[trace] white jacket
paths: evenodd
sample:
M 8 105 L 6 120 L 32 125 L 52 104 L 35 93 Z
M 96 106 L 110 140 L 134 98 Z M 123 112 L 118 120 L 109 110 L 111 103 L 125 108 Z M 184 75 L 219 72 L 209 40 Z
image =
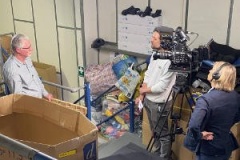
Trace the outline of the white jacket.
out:
M 168 59 L 159 59 L 153 60 L 153 54 L 152 56 L 147 71 L 145 72 L 144 83 L 146 83 L 149 88 L 150 86 L 152 93 L 147 93 L 145 97 L 146 98 L 151 101 L 157 103 L 165 103 L 170 92 L 172 88 L 175 83 L 176 77 L 176 73 L 172 72 L 169 72 L 168 70 L 171 64 L 171 61 Z M 172 98 L 172 96 L 170 96 L 169 99 L 170 101 Z

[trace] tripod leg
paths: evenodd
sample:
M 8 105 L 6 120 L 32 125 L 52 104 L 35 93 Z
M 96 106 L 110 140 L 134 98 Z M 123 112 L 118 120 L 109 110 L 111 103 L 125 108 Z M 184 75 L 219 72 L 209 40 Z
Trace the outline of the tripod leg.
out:
M 189 109 L 190 107 L 191 112 L 188 118 L 187 125 L 188 126 L 191 116 L 191 114 L 193 111 L 193 106 L 195 106 L 195 101 L 189 88 L 188 87 L 187 93 L 188 91 L 188 96 L 186 92 L 184 94 L 186 99 L 188 103 Z M 190 103 L 192 102 L 192 104 Z M 191 99 L 191 102 L 190 101 Z
M 185 96 L 187 100 L 188 104 L 191 110 L 193 112 L 193 106 L 195 106 L 195 101 L 192 95 L 192 93 L 191 93 L 190 89 L 187 90 L 188 93 L 188 95 L 187 95 L 187 93 L 184 93 Z M 191 99 L 191 102 L 190 102 L 190 99 Z M 192 104 L 191 103 L 192 102 Z M 188 96 L 189 95 L 189 96 Z M 193 105 L 193 106 L 192 106 Z
M 169 132 L 171 139 L 170 137 L 171 142 L 169 146 L 169 148 L 168 153 L 171 158 L 173 152 L 172 151 L 172 144 L 175 140 L 175 136 L 176 124 L 175 120 L 171 120 L 171 124 L 170 133 Z

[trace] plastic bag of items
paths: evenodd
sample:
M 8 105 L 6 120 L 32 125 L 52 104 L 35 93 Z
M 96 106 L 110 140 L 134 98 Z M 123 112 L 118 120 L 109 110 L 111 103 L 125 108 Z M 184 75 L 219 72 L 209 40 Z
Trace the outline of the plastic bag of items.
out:
M 103 63 L 105 64 L 96 65 L 92 65 L 88 66 L 85 72 L 85 75 L 86 81 L 90 83 L 91 90 L 91 94 L 96 95 L 103 93 L 105 91 L 114 85 L 117 81 L 117 79 L 114 72 L 113 73 L 112 67 L 113 63 Z
M 135 91 L 135 89 L 140 80 L 140 76 L 138 72 L 132 69 L 133 64 L 132 66 L 128 68 L 128 69 L 122 77 L 116 82 L 115 86 L 121 90 L 126 97 L 131 98 L 133 95 Z

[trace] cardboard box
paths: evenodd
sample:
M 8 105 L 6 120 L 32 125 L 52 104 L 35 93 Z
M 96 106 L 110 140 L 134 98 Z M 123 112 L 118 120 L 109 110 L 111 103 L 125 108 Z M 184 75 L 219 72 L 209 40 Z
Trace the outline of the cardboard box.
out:
M 143 113 L 142 128 L 142 143 L 146 146 L 148 145 L 150 140 L 152 136 L 152 134 L 148 118 L 146 111 L 145 107 L 144 109 L 143 107 Z
M 188 102 L 185 95 L 183 94 L 178 94 L 176 100 L 174 104 L 174 106 L 181 108 L 181 107 L 188 110 L 191 110 L 191 107 L 193 107 L 193 104 L 189 94 L 187 92 L 186 94 L 189 99 L 190 105 Z M 182 107 L 181 105 L 182 103 Z
M 80 112 L 84 115 L 87 115 L 87 108 L 83 106 L 79 106 L 79 105 L 64 101 L 57 99 L 53 99 L 52 98 L 51 103 L 55 103 L 58 104 L 63 107 L 74 110 Z
M 176 134 L 175 136 L 175 140 L 172 144 L 173 159 L 176 160 L 195 160 L 195 154 L 187 149 L 183 146 L 183 141 L 185 137 L 185 135 L 181 134 Z M 182 120 L 180 120 L 179 123 L 180 127 L 182 128 L 185 133 L 186 133 L 187 129 L 187 122 Z
M 188 122 L 190 119 L 192 112 L 190 108 L 185 108 L 181 107 L 183 108 L 177 107 L 179 106 L 174 106 L 173 109 L 173 114 L 176 114 L 181 116 L 181 118 L 180 119 L 186 122 Z M 181 109 L 181 112 L 180 110 Z
M 1 117 L 0 118 L 0 133 L 40 151 L 46 154 L 54 157 L 60 160 L 90 160 L 97 159 L 97 127 L 87 119 L 85 115 L 86 111 L 83 107 L 74 104 L 70 105 L 68 102 L 65 106 L 64 103 L 58 100 L 51 102 L 46 100 L 24 95 L 11 94 L 11 95 L 0 98 L 1 105 L 0 110 Z M 7 159 L 11 160 L 19 158 L 24 159 L 24 156 L 19 153 L 14 152 L 14 146 L 5 148 L 0 144 L 0 159 Z M 81 113 L 82 110 L 84 114 Z
M 1 83 L 3 81 L 2 68 L 2 67 L 4 63 L 7 59 L 11 51 L 11 38 L 13 38 L 9 35 L 1 35 L 0 38 L 0 55 L 1 53 L 0 57 L 1 55 L 0 60 L 0 79 Z M 4 85 L 1 85 L 0 88 L 0 94 L 4 94 Z
M 41 78 L 46 81 L 53 82 L 51 83 L 56 83 L 57 85 L 57 79 L 56 70 L 55 66 L 50 65 L 48 64 L 37 62 L 33 62 L 33 64 L 38 73 L 40 77 Z M 44 84 L 46 90 L 53 95 L 54 98 L 59 98 L 58 88 L 57 87 L 46 84 Z
M 236 123 L 231 129 L 232 132 L 235 136 L 238 142 L 239 145 L 240 143 L 240 123 Z M 239 160 L 240 158 L 240 148 L 232 152 L 231 157 L 230 156 L 229 160 Z
M 2 47 L 3 48 L 4 48 L 7 53 L 10 54 L 11 52 L 11 42 L 12 36 L 8 35 L 3 35 L 5 36 L 0 36 L 0 43 Z M 8 57 L 4 54 L 3 55 L 3 61 L 5 62 L 6 61 Z
M 193 101 L 194 99 L 196 103 L 196 99 L 203 93 L 201 93 L 201 89 L 199 88 L 194 88 L 190 87 L 189 89 L 190 93 L 189 93 L 187 88 L 185 92 L 186 93 L 180 93 L 178 94 L 174 104 L 174 106 L 176 106 L 180 108 L 182 103 L 182 108 L 184 108 L 188 110 L 191 110 L 192 107 L 194 110 L 194 104 L 191 98 L 193 98 Z M 191 96 L 190 94 L 191 92 Z M 188 98 L 188 100 L 186 99 Z M 186 97 L 187 95 L 187 98 Z

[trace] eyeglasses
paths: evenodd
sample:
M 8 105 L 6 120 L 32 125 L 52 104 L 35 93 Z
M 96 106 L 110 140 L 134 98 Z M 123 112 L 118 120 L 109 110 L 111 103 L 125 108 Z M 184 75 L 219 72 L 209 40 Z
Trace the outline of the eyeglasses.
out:
M 29 47 L 24 47 L 20 49 L 29 50 L 31 48 L 31 44 Z

